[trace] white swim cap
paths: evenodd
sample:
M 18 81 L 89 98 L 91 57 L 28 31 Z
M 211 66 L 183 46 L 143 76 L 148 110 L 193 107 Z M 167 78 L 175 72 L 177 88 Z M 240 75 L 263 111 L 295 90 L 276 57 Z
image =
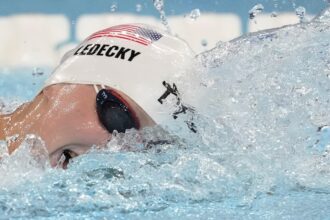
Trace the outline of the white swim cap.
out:
M 157 100 L 166 90 L 162 83 L 171 79 L 174 75 L 181 74 L 191 65 L 194 55 L 189 46 L 182 40 L 154 27 L 143 24 L 127 24 L 110 27 L 95 33 L 90 36 L 75 48 L 64 55 L 60 64 L 46 82 L 44 87 L 54 84 L 63 83 L 100 85 L 104 85 L 112 87 L 124 93 L 130 97 L 142 107 L 156 122 L 161 123 L 162 119 L 161 105 Z

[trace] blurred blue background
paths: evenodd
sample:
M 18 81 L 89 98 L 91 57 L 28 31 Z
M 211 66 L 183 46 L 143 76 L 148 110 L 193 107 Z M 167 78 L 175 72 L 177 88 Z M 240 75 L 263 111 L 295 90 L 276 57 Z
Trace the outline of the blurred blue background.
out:
M 6 16 L 16 14 L 34 13 L 57 14 L 63 14 L 68 17 L 71 21 L 75 21 L 79 16 L 86 14 L 109 13 L 113 13 L 112 6 L 116 4 L 116 12 L 148 15 L 156 17 L 159 17 L 159 12 L 154 8 L 152 0 L 75 0 L 0 0 L 0 16 Z M 326 6 L 327 2 L 326 0 L 165 0 L 164 2 L 166 15 L 180 15 L 185 14 L 196 8 L 200 9 L 201 12 L 232 13 L 239 15 L 243 25 L 243 32 L 247 31 L 246 21 L 248 18 L 248 11 L 256 4 L 261 3 L 265 9 L 264 11 L 270 13 L 274 11 L 279 12 L 293 12 L 297 7 L 302 6 L 306 8 L 308 14 L 317 14 Z M 142 5 L 142 9 L 139 13 L 136 9 L 137 4 Z

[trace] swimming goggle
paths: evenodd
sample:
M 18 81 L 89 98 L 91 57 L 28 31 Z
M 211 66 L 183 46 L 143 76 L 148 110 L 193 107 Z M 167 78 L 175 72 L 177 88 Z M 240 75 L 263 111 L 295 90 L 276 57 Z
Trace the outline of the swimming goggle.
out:
M 101 89 L 99 92 L 95 85 L 94 87 L 97 91 L 96 100 L 96 108 L 99 120 L 104 127 L 111 133 L 115 130 L 120 133 L 124 133 L 126 129 L 136 128 L 137 130 L 139 127 L 139 123 L 136 116 L 127 106 L 128 106 L 125 102 L 117 93 L 110 89 Z

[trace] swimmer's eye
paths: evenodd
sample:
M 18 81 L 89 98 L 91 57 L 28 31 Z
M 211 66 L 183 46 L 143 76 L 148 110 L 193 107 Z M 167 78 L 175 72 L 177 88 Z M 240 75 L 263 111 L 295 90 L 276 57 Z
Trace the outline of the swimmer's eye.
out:
M 62 164 L 62 168 L 65 169 L 66 169 L 71 159 L 76 156 L 72 151 L 68 150 L 64 150 L 62 154 L 63 154 L 64 158 L 64 160 Z

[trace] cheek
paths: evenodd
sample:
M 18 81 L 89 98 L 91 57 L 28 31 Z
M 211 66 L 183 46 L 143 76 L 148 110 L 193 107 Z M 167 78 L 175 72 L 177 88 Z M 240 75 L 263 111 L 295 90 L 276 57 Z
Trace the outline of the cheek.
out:
M 87 109 L 84 111 L 79 111 L 77 117 L 75 117 L 76 119 L 76 124 L 80 124 L 79 125 L 77 128 L 78 131 L 87 131 L 95 134 L 105 132 L 100 123 L 96 112 L 94 109 Z
M 98 117 L 94 105 L 89 103 L 85 103 L 85 105 L 75 105 L 75 108 L 68 108 L 71 110 L 64 113 L 60 119 L 57 120 L 57 123 L 60 123 L 64 125 L 61 132 L 68 145 L 69 144 L 78 144 L 90 146 L 95 145 L 99 145 L 105 143 L 109 138 L 109 133 L 100 125 Z
M 109 139 L 110 135 L 98 122 L 98 119 L 93 118 L 89 119 L 86 118 L 76 127 L 75 132 L 76 136 L 77 134 L 78 141 L 82 144 L 92 145 L 95 144 L 102 144 L 106 142 Z

